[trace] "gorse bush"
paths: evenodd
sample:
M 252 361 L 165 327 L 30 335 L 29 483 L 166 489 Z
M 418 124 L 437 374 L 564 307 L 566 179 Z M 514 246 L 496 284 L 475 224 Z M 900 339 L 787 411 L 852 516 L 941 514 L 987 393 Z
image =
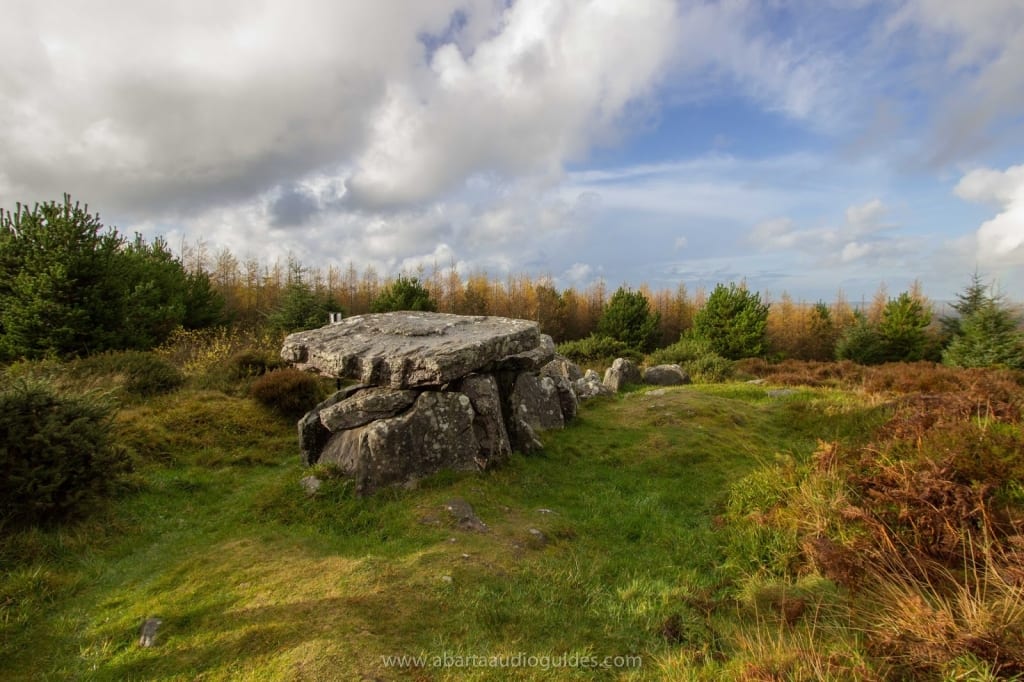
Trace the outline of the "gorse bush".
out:
M 586 364 L 612 360 L 621 357 L 639 361 L 640 353 L 623 342 L 606 336 L 592 335 L 587 338 L 563 343 L 558 345 L 557 349 L 560 354 L 579 364 Z
M 682 366 L 694 383 L 721 383 L 732 377 L 733 371 L 733 362 L 715 354 L 709 354 L 684 363 Z
M 314 407 L 322 399 L 321 381 L 316 375 L 291 368 L 286 368 L 267 373 L 255 380 L 250 387 L 251 396 L 264 405 L 287 417 L 298 418 Z
M 180 367 L 189 377 L 202 377 L 211 371 L 215 373 L 226 372 L 233 380 L 238 372 L 248 371 L 234 365 L 233 356 L 250 352 L 270 357 L 278 354 L 284 334 L 269 330 L 222 326 L 208 329 L 196 330 L 177 329 L 155 352 Z
M 670 346 L 660 349 L 649 355 L 647 361 L 647 365 L 672 364 L 679 364 L 687 373 L 694 383 L 717 383 L 727 380 L 732 374 L 732 362 L 714 352 L 708 339 L 687 334 Z
M 181 371 L 169 361 L 155 353 L 138 351 L 113 351 L 95 355 L 73 362 L 68 369 L 72 377 L 93 378 L 104 378 L 114 385 L 120 385 L 125 392 L 138 396 L 151 396 L 173 391 L 184 383 L 185 378 Z
M 710 342 L 706 339 L 687 334 L 671 345 L 653 352 L 648 356 L 648 365 L 671 364 L 683 365 L 694 360 L 711 355 L 718 355 L 712 350 Z
M 129 469 L 127 455 L 113 444 L 111 426 L 113 409 L 110 403 L 95 394 L 75 395 L 62 394 L 53 385 L 43 381 L 16 380 L 0 390 L 0 522 L 15 524 L 36 523 L 60 520 L 87 509 L 89 505 L 110 492 L 117 477 Z

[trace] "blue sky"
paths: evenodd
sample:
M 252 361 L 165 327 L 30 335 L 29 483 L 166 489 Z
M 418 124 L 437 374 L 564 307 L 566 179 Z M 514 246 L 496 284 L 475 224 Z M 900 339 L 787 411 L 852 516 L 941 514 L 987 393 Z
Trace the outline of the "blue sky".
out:
M 601 277 L 609 284 L 694 287 L 744 279 L 755 289 L 809 300 L 870 297 L 882 282 L 893 294 L 919 278 L 932 298 L 949 299 L 977 269 L 1016 300 L 1024 300 L 1024 68 L 1024 2 L 1017 0 L 724 0 L 717 2 L 658 0 L 381 0 L 371 3 L 265 1 L 177 2 L 12 0 L 0 31 L 0 205 L 54 199 L 69 191 L 123 231 L 166 236 L 172 244 L 203 240 L 209 249 L 269 261 L 294 255 L 307 265 L 373 266 L 380 274 L 455 266 L 462 272 L 549 274 L 559 286 L 584 286 Z

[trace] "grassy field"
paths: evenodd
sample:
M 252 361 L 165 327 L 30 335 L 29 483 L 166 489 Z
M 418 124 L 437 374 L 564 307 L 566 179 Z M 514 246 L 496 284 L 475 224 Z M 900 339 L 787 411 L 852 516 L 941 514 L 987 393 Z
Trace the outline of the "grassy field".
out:
M 546 451 L 484 475 L 440 475 L 411 490 L 391 490 L 369 499 L 355 499 L 344 479 L 330 478 L 313 498 L 303 491 L 293 424 L 246 398 L 192 388 L 128 405 L 119 412 L 117 430 L 138 463 L 128 491 L 88 520 L 60 529 L 24 531 L 4 538 L 0 590 L 0 666 L 4 679 L 255 679 L 729 679 L 749 674 L 753 663 L 779 642 L 770 633 L 818 642 L 825 618 L 808 618 L 794 627 L 762 599 L 766 583 L 752 589 L 750 564 L 765 543 L 736 532 L 723 521 L 731 491 L 751 473 L 787 462 L 806 462 L 822 439 L 855 442 L 883 422 L 887 410 L 860 396 L 824 388 L 774 392 L 761 385 L 733 384 L 636 391 L 587 405 L 570 429 L 545 435 Z M 461 529 L 445 507 L 453 498 L 467 501 L 489 528 L 488 533 Z M 154 648 L 138 647 L 138 627 L 148 616 L 162 619 Z

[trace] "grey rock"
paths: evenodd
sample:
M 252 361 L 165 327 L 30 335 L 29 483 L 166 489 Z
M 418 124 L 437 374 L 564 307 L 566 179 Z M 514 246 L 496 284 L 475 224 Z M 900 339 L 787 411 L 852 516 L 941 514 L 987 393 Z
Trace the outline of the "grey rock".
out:
M 641 384 L 643 379 L 639 369 L 636 364 L 629 360 L 624 358 L 619 358 L 614 361 L 612 365 L 605 373 L 603 383 L 611 391 L 616 392 L 628 385 Z
M 557 381 L 560 378 L 564 379 L 571 383 L 576 381 L 584 377 L 582 370 L 574 363 L 564 356 L 556 354 L 552 360 L 541 368 L 540 375 L 548 376 Z
M 614 392 L 606 387 L 597 373 L 592 370 L 588 370 L 582 379 L 577 380 L 573 384 L 573 390 L 579 401 L 587 400 L 604 395 L 610 395 Z
M 300 484 L 307 494 L 307 495 L 311 496 L 315 495 L 322 485 L 322 481 L 315 476 L 306 476 L 300 480 Z
M 320 461 L 335 465 L 354 480 L 356 492 L 365 496 L 384 486 L 403 484 L 445 469 L 469 471 L 480 469 L 479 455 L 480 449 L 473 428 L 474 412 L 469 397 L 461 393 L 427 391 L 420 394 L 413 406 L 402 415 L 372 422 L 364 426 L 334 433 L 321 455 Z
M 458 527 L 463 530 L 467 530 L 479 532 L 488 532 L 490 528 L 476 514 L 472 506 L 462 498 L 454 498 L 445 503 L 445 508 L 454 519 Z
M 690 383 L 690 376 L 677 364 L 665 364 L 648 368 L 643 375 L 643 380 L 645 384 L 653 385 L 670 386 L 688 384 Z
M 555 345 L 553 339 L 549 335 L 541 334 L 539 343 L 537 347 L 528 351 L 503 358 L 494 364 L 493 371 L 532 371 L 539 370 L 553 360 L 555 356 Z
M 467 377 L 461 381 L 458 390 L 469 398 L 475 414 L 473 422 L 474 433 L 480 448 L 479 456 L 485 468 L 506 461 L 511 453 L 511 447 L 505 424 L 501 398 L 497 382 L 492 374 L 475 374 Z
M 163 621 L 158 618 L 147 618 L 140 627 L 139 647 L 149 648 L 155 645 L 157 632 Z
M 541 344 L 538 326 L 536 322 L 498 317 L 468 316 L 423 312 L 396 312 L 355 316 L 317 329 L 291 334 L 285 340 L 281 353 L 283 358 L 300 369 L 313 369 L 324 375 L 352 378 L 366 384 L 400 389 L 445 384 L 508 357 L 536 349 Z
M 364 425 L 372 421 L 396 416 L 411 406 L 416 400 L 418 393 L 412 390 L 398 390 L 375 387 L 361 390 L 334 404 L 319 410 L 320 421 L 331 433 Z
M 796 390 L 783 388 L 784 389 L 773 389 L 767 391 L 767 396 L 771 398 L 778 398 L 787 397 L 795 394 L 798 392 Z
M 510 395 L 511 414 L 509 416 L 508 430 L 512 443 L 513 449 L 526 453 L 541 449 L 537 435 L 539 431 L 564 428 L 564 420 L 561 403 L 556 385 L 550 377 L 539 377 L 535 374 L 523 372 L 517 376 Z
M 331 432 L 321 422 L 319 413 L 367 387 L 363 385 L 355 385 L 341 389 L 316 406 L 299 420 L 297 425 L 301 460 L 308 465 L 315 464 L 318 460 L 321 452 L 331 436 Z
M 545 376 L 541 379 L 550 379 L 555 385 L 558 395 L 564 422 L 568 423 L 577 417 L 579 401 L 573 388 L 573 384 L 569 380 L 562 377 L 555 377 Z

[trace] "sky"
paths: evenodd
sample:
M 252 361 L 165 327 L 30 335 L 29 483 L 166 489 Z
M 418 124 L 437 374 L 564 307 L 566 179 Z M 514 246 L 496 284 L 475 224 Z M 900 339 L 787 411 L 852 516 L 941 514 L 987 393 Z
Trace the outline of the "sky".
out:
M 736 281 L 776 297 L 784 291 L 799 299 L 870 298 L 882 282 L 893 295 L 918 278 L 931 298 L 949 300 L 978 272 L 1015 301 L 1024 296 L 1024 0 L 293 0 L 75 0 L 5 0 L 0 32 L 0 207 L 58 199 L 68 192 L 123 233 L 165 237 L 173 247 L 202 240 L 208 249 L 269 262 L 293 256 L 307 266 L 371 266 L 382 274 L 455 267 L 462 273 L 550 275 L 560 288 L 590 284 L 706 287 Z

